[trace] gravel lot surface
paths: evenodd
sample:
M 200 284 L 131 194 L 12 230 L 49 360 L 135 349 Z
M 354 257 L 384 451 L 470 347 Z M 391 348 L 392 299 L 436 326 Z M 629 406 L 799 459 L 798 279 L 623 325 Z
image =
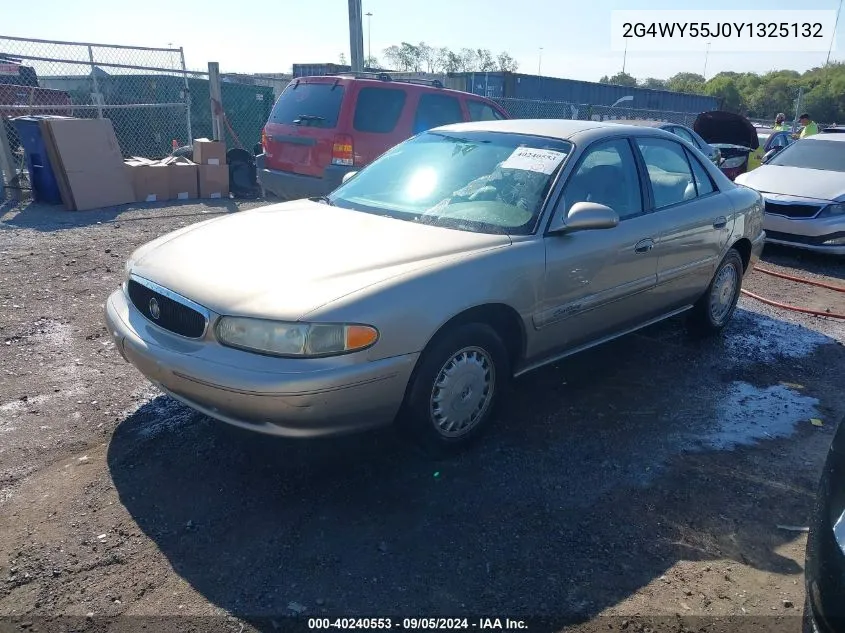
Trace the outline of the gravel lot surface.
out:
M 567 616 L 583 622 L 582 630 L 642 629 L 636 617 L 741 616 L 799 631 L 805 534 L 786 527 L 806 525 L 821 464 L 837 421 L 845 415 L 842 369 L 845 364 L 845 323 L 783 311 L 745 298 L 725 336 L 708 342 L 688 339 L 681 320 L 672 320 L 519 379 L 491 432 L 471 451 L 451 461 L 433 462 L 410 450 L 388 430 L 328 440 L 294 441 L 253 435 L 218 424 L 161 395 L 117 355 L 102 322 L 103 300 L 121 281 L 124 261 L 135 247 L 179 226 L 258 205 L 228 201 L 215 204 L 145 205 L 96 212 L 70 213 L 27 204 L 0 206 L 0 614 L 24 629 L 41 616 L 78 616 L 93 626 L 101 616 L 173 616 L 202 630 L 277 630 L 292 616 Z M 754 272 L 745 287 L 779 301 L 845 314 L 845 296 Z M 768 248 L 763 266 L 845 286 L 845 261 Z

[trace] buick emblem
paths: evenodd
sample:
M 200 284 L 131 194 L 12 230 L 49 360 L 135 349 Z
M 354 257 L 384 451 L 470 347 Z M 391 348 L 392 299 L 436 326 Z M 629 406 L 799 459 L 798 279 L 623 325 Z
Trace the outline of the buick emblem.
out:
M 153 297 L 149 302 L 149 309 L 150 315 L 153 319 L 158 320 L 161 315 L 160 307 L 157 299 Z

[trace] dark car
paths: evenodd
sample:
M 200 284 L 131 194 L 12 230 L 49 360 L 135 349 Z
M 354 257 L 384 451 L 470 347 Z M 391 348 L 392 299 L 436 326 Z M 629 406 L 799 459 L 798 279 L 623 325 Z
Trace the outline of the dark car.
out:
M 693 125 L 693 129 L 709 144 L 719 149 L 723 158 L 723 162 L 720 166 L 721 170 L 732 180 L 748 170 L 749 154 L 760 147 L 758 135 L 758 130 L 745 116 L 725 111 L 712 111 L 699 114 Z
M 804 613 L 804 633 L 845 633 L 845 418 L 835 433 L 822 473 L 808 536 L 805 567 L 806 599 Z
M 703 153 L 715 166 L 720 166 L 722 159 L 721 152 L 716 148 L 707 143 L 700 135 L 690 128 L 682 125 L 660 121 L 638 120 L 614 120 L 608 122 L 620 124 L 652 127 L 665 130 L 689 142 Z
M 435 127 L 459 122 L 507 119 L 512 118 L 495 103 L 483 97 L 443 88 L 441 82 L 397 79 L 385 73 L 351 73 L 334 76 L 297 77 L 285 89 L 275 104 L 262 134 L 263 151 L 256 159 L 258 181 L 263 190 L 285 199 L 293 199 L 325 195 L 341 184 L 344 175 L 361 169 L 390 148 L 419 133 Z

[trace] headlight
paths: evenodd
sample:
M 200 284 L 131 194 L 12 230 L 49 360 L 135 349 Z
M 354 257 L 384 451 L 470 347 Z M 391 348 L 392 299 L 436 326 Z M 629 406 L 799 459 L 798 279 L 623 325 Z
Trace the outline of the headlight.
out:
M 276 321 L 241 317 L 221 317 L 216 326 L 217 339 L 225 345 L 251 351 L 281 356 L 310 357 L 336 355 L 364 349 L 374 344 L 378 338 L 378 331 L 371 326 L 355 324 L 314 324 Z
M 747 160 L 747 156 L 738 156 L 736 157 L 726 158 L 719 167 L 729 169 L 741 167 Z
M 824 208 L 820 213 L 818 217 L 836 217 L 845 215 L 845 204 L 831 204 Z

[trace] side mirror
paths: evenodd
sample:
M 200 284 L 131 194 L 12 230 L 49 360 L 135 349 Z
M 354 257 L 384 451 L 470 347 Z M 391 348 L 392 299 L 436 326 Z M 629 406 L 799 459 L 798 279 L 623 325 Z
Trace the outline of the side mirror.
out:
M 352 171 L 345 173 L 342 178 L 342 184 L 346 182 L 355 175 L 357 174 L 357 171 Z
M 605 205 L 591 202 L 577 202 L 570 208 L 565 218 L 560 218 L 552 223 L 550 232 L 557 233 L 590 230 L 608 229 L 616 227 L 620 220 L 618 214 L 611 208 Z

